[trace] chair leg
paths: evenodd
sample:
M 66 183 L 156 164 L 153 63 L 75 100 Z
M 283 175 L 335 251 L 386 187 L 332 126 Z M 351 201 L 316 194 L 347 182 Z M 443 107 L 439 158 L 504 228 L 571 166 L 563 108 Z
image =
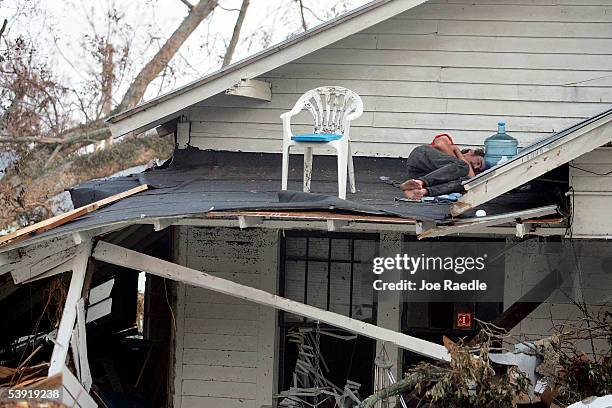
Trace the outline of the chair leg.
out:
M 312 174 L 313 152 L 312 147 L 306 147 L 304 154 L 304 163 L 303 186 L 303 192 L 310 192 Z
M 354 172 L 353 159 L 352 148 L 350 142 L 348 142 L 348 173 L 350 192 L 353 194 L 357 193 L 356 192 L 355 176 Z
M 346 193 L 348 158 L 348 143 L 341 143 L 338 147 L 337 152 L 338 174 L 338 196 L 342 199 L 346 199 Z
M 287 190 L 288 184 L 289 159 L 290 151 L 290 145 L 285 145 L 284 143 L 283 147 L 282 158 L 282 190 Z

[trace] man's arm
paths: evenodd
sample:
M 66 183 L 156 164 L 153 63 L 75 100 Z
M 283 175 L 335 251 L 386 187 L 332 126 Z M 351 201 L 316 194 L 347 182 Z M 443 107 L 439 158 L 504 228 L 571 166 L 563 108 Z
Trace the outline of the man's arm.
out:
M 454 145 L 453 145 L 448 137 L 438 137 L 434 141 L 433 140 L 432 147 L 448 155 L 452 156 L 457 157 L 455 153 Z
M 474 177 L 475 173 L 471 165 L 465 158 L 458 147 L 451 143 L 450 139 L 446 137 L 441 137 L 434 140 L 433 147 L 442 152 L 446 154 L 457 158 L 468 164 L 469 169 L 468 176 L 470 177 Z
M 452 145 L 456 157 L 461 160 L 465 162 L 468 165 L 469 169 L 468 173 L 468 177 L 473 177 L 475 176 L 475 172 L 471 165 L 469 161 L 467 161 L 459 148 L 455 145 Z

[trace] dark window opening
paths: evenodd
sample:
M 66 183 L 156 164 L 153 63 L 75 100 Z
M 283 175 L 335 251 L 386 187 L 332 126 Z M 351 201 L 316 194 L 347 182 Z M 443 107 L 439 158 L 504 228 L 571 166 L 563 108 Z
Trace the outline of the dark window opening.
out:
M 356 234 L 301 232 L 286 232 L 281 247 L 280 295 L 293 300 L 374 324 L 376 320 L 376 299 L 372 287 L 373 275 L 371 271 L 372 260 L 378 253 L 378 234 Z M 360 383 L 359 394 L 366 397 L 373 390 L 373 364 L 375 349 L 375 341 L 354 334 L 289 313 L 281 312 L 279 316 L 281 336 L 279 382 L 279 390 L 287 390 L 295 384 L 294 372 L 298 358 L 299 343 L 304 336 L 308 337 L 307 346 L 318 341 L 321 355 L 325 361 L 328 370 L 322 367 L 322 375 L 342 389 L 348 380 Z

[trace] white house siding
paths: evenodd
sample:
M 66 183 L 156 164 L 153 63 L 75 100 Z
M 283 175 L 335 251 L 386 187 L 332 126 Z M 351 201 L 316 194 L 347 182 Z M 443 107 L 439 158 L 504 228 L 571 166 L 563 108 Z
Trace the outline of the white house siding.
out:
M 346 86 L 362 95 L 366 112 L 353 124 L 352 137 L 357 155 L 405 157 L 415 145 L 429 142 L 433 135 L 442 132 L 452 133 L 459 144 L 478 145 L 495 130 L 499 119 L 507 121 L 507 130 L 525 145 L 606 109 L 612 102 L 612 3 L 607 0 L 435 0 L 425 4 L 268 73 L 260 78 L 272 82 L 272 102 L 262 102 L 234 96 L 218 95 L 191 108 L 191 145 L 207 149 L 280 152 L 282 134 L 279 115 L 292 107 L 299 96 L 308 89 L 331 84 Z M 294 132 L 310 131 L 306 114 L 296 117 Z
M 271 404 L 276 385 L 275 369 L 276 314 L 273 309 L 200 288 L 179 284 L 176 320 L 177 328 L 175 361 L 174 408 L 216 407 L 233 408 L 257 408 Z M 177 261 L 182 264 L 220 277 L 275 293 L 278 267 L 278 232 L 269 230 L 246 230 L 218 228 L 179 227 L 176 235 Z
M 572 242 L 566 239 L 562 244 L 555 243 L 547 244 L 533 240 L 518 244 L 509 240 L 506 248 L 506 269 L 504 307 L 506 309 L 519 299 L 552 270 L 557 269 L 562 273 L 575 272 L 572 279 L 566 279 L 559 289 L 555 290 L 547 299 L 513 329 L 511 334 L 523 339 L 532 340 L 552 335 L 565 324 L 565 331 L 585 317 L 583 313 L 573 302 L 585 303 L 591 316 L 596 316 L 601 312 L 611 312 L 610 301 L 610 293 L 612 293 L 612 281 L 609 276 L 609 263 L 606 259 L 612 252 L 609 244 L 603 241 L 588 241 L 580 240 Z M 583 341 L 576 344 L 586 353 L 595 353 L 607 352 L 610 346 L 605 339 L 597 339 L 592 345 L 590 341 Z M 559 245 L 563 245 L 559 255 Z
M 573 215 L 571 233 L 577 237 L 604 238 L 612 238 L 612 218 L 609 214 L 612 197 L 612 147 L 603 147 L 588 153 L 571 162 L 570 171 L 570 186 L 572 187 L 570 199 L 573 210 Z

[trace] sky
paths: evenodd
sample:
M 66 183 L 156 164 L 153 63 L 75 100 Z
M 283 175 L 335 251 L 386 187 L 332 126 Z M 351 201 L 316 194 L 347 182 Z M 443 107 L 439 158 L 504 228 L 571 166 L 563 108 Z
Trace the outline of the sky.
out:
M 154 54 L 187 14 L 188 8 L 179 0 L 35 0 L 0 0 L 0 17 L 9 19 L 9 35 L 21 34 L 35 38 L 41 45 L 39 51 L 66 83 L 77 84 L 86 80 L 88 71 L 94 71 L 100 68 L 84 50 L 83 41 L 94 32 L 104 35 L 109 29 L 102 23 L 108 10 L 116 10 L 122 30 L 113 34 L 119 43 L 129 42 L 134 63 L 131 69 L 124 72 L 125 78 L 115 91 L 115 99 L 119 99 L 136 73 Z M 213 16 L 201 24 L 172 60 L 173 71 L 163 79 L 159 79 L 149 86 L 145 99 L 149 99 L 200 77 L 219 68 L 226 45 L 231 35 L 242 0 L 220 0 L 220 6 L 215 9 Z M 238 60 L 302 31 L 297 0 L 251 0 L 233 62 Z M 316 13 L 305 12 L 308 28 L 313 27 L 341 12 L 352 9 L 368 2 L 368 0 L 303 0 L 303 4 Z M 25 15 L 17 13 L 19 4 L 36 9 L 36 13 Z

